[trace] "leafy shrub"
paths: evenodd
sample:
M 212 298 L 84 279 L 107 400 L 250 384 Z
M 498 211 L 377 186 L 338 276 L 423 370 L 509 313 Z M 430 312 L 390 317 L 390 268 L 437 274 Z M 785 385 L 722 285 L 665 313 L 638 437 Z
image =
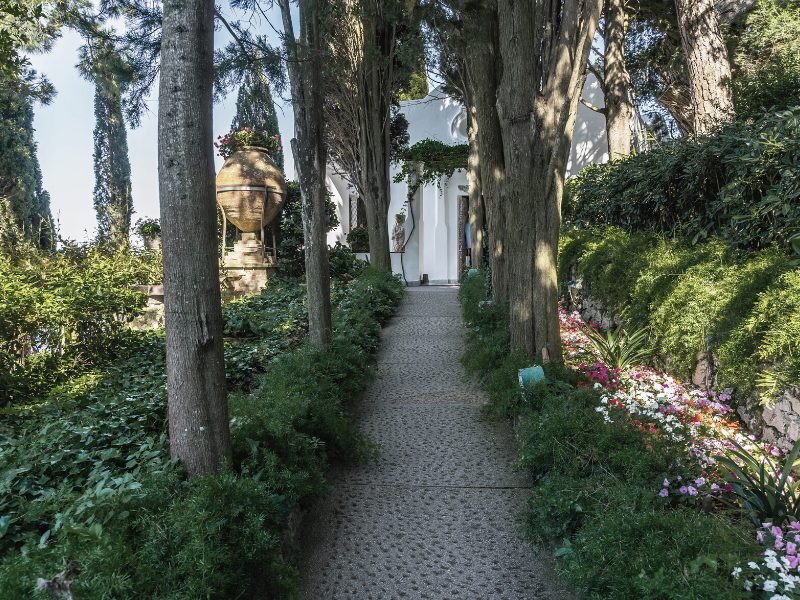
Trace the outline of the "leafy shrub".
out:
M 302 217 L 302 199 L 299 183 L 292 181 L 287 181 L 287 193 L 280 217 L 277 256 L 278 254 L 278 269 L 284 275 L 294 277 L 302 276 L 305 271 L 305 256 Z M 334 204 L 329 195 L 326 204 L 327 231 L 331 231 L 337 227 L 338 221 Z
M 649 336 L 648 329 L 642 328 L 629 332 L 622 327 L 614 331 L 609 330 L 604 333 L 590 328 L 586 330 L 587 337 L 597 351 L 604 364 L 616 368 L 625 368 L 639 364 L 650 355 L 651 351 L 647 346 Z
M 355 252 L 369 252 L 369 233 L 367 227 L 362 227 L 360 226 L 351 228 L 347 235 L 347 241 L 351 248 Z
M 557 365 L 545 364 L 546 379 L 521 394 L 517 382 L 517 366 L 527 366 L 528 359 L 503 352 L 502 343 L 485 350 L 488 341 L 508 338 L 508 322 L 478 307 L 478 301 L 485 296 L 485 285 L 476 278 L 465 281 L 460 294 L 469 333 L 463 361 L 481 378 L 490 400 L 489 413 L 514 418 L 517 423 L 518 463 L 535 481 L 525 518 L 527 534 L 540 543 L 554 544 L 559 570 L 589 598 L 743 598 L 741 584 L 730 577 L 733 568 L 759 553 L 748 523 L 733 513 L 707 515 L 697 510 L 661 502 L 654 490 L 683 454 L 667 437 L 645 436 L 635 425 L 624 421 L 605 423 L 597 410 L 597 390 L 578 386 L 580 376 Z M 593 244 L 583 240 L 594 252 L 618 251 L 595 235 Z M 632 254 L 628 264 L 647 264 L 647 260 Z M 567 241 L 567 249 L 578 257 L 582 253 Z M 637 247 L 649 248 L 640 238 L 630 242 Z M 610 232 L 622 241 L 625 234 Z M 605 263 L 594 256 L 596 264 Z
M 729 577 L 735 566 L 759 553 L 749 527 L 745 527 L 723 515 L 706 515 L 699 511 L 680 507 L 665 509 L 623 492 L 614 494 L 603 508 L 587 515 L 580 529 L 560 553 L 560 567 L 565 575 L 591 598 L 671 598 L 676 599 L 694 598 L 725 599 L 753 597 L 745 594 L 740 584 Z
M 69 246 L 57 253 L 31 251 L 21 255 L 0 254 L 0 406 L 9 402 L 31 402 L 41 398 L 48 390 L 75 375 L 125 355 L 129 333 L 127 324 L 145 304 L 146 296 L 132 288 L 132 284 L 158 281 L 160 268 L 152 255 L 122 250 L 110 255 L 98 246 Z
M 767 389 L 761 389 L 762 400 L 769 401 L 785 388 L 800 381 L 800 356 L 797 351 L 800 338 L 800 271 L 796 268 L 784 273 L 758 294 L 754 305 L 745 321 L 733 331 L 730 337 L 719 349 L 718 354 L 724 376 L 732 380 L 740 380 L 743 391 L 750 391 L 761 373 L 763 379 L 765 367 L 777 385 Z
M 365 262 L 357 259 L 353 250 L 337 241 L 333 247 L 329 247 L 329 263 L 330 275 L 333 277 L 357 277 L 365 266 Z
M 150 239 L 155 238 L 161 235 L 161 229 L 160 220 L 156 218 L 149 218 L 145 219 L 140 219 L 135 223 L 134 228 L 135 230 L 142 239 Z
M 369 359 L 379 342 L 380 324 L 392 313 L 404 290 L 402 283 L 388 274 L 367 270 L 356 280 L 334 285 L 334 346 L 327 352 L 315 351 L 302 337 L 305 326 L 302 287 L 296 282 L 276 280 L 259 296 L 233 304 L 226 309 L 226 332 L 244 346 L 263 342 L 270 358 L 252 366 L 252 384 L 240 385 L 241 365 L 234 365 L 231 379 L 230 348 L 225 352 L 230 384 L 236 389 L 229 397 L 234 460 L 231 473 L 187 480 L 168 452 L 163 339 L 154 334 L 139 336 L 130 357 L 71 381 L 50 394 L 50 402 L 28 407 L 6 407 L 0 427 L 0 600 L 32 597 L 37 577 L 50 578 L 64 569 L 64 560 L 75 566 L 73 591 L 78 598 L 224 599 L 238 597 L 296 598 L 297 572 L 287 563 L 284 533 L 289 513 L 298 504 L 306 504 L 325 489 L 324 473 L 331 459 L 368 459 L 375 450 L 349 419 L 347 404 L 370 380 Z
M 764 248 L 775 242 L 785 248 L 789 237 L 798 232 L 800 215 L 800 106 L 768 113 L 752 123 L 736 122 L 710 137 L 698 139 L 681 138 L 664 144 L 648 152 L 605 164 L 588 166 L 569 182 L 568 203 L 565 207 L 565 219 L 580 227 L 614 225 L 630 232 L 648 231 L 684 237 L 694 243 L 716 236 L 735 247 Z
M 794 481 L 792 473 L 800 464 L 800 441 L 797 441 L 781 465 L 769 456 L 755 456 L 739 444 L 733 441 L 735 448 L 728 456 L 721 456 L 716 459 L 728 472 L 729 483 L 756 525 L 767 522 L 777 525 L 798 521 L 800 516 L 800 482 Z
M 796 102 L 800 94 L 800 43 L 796 34 L 800 26 L 800 6 L 796 0 L 761 0 L 747 16 L 740 35 L 732 37 L 734 45 L 733 60 L 734 72 L 731 83 L 736 112 L 739 117 L 751 118 L 768 109 L 784 109 Z
M 617 315 L 624 313 L 630 327 L 650 327 L 660 362 L 686 379 L 693 373 L 700 353 L 710 352 L 718 359 L 721 382 L 736 388 L 740 399 L 751 393 L 763 364 L 772 364 L 782 381 L 800 381 L 800 336 L 800 305 L 796 299 L 800 290 L 800 279 L 781 250 L 774 248 L 748 253 L 736 251 L 716 239 L 695 247 L 680 238 L 668 240 L 656 234 L 630 233 L 611 227 L 564 232 L 560 254 L 560 280 L 581 277 L 584 292 L 603 303 L 608 310 Z

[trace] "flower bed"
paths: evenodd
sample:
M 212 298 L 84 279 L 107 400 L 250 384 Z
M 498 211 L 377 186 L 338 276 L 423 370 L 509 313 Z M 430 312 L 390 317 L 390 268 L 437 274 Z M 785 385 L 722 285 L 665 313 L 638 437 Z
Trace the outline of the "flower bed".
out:
M 606 424 L 623 421 L 640 430 L 643 436 L 660 436 L 680 446 L 685 459 L 674 462 L 674 475 L 663 479 L 657 495 L 669 502 L 676 500 L 706 507 L 716 502 L 733 500 L 723 496 L 733 494 L 730 471 L 720 466 L 717 457 L 742 448 L 755 457 L 780 457 L 783 453 L 775 446 L 757 441 L 755 436 L 744 433 L 728 404 L 732 398 L 732 390 L 728 388 L 718 393 L 685 384 L 668 374 L 640 365 L 623 369 L 609 367 L 601 361 L 587 335 L 587 330 L 595 325 L 585 323 L 577 312 L 569 313 L 562 307 L 560 311 L 561 337 L 568 363 L 580 372 L 584 380 L 579 385 L 590 385 L 602 391 L 596 410 Z M 800 541 L 800 522 L 794 521 L 786 530 L 770 523 L 763 524 L 756 534 L 757 541 L 768 545 L 759 561 L 751 561 L 733 571 L 732 576 L 743 581 L 744 590 L 766 592 L 772 600 L 782 600 L 800 592 L 800 557 L 797 552 Z
M 758 537 L 748 514 L 730 506 L 738 502 L 733 481 L 718 457 L 741 449 L 765 461 L 781 455 L 777 448 L 760 443 L 741 429 L 730 407 L 731 391 L 707 392 L 683 383 L 674 375 L 643 366 L 615 369 L 602 362 L 587 334 L 589 326 L 577 314 L 561 313 L 562 339 L 567 368 L 545 364 L 547 380 L 520 395 L 515 379 L 517 369 L 529 365 L 528 358 L 508 352 L 508 326 L 501 307 L 475 308 L 486 295 L 485 282 L 477 277 L 461 286 L 465 320 L 470 330 L 464 366 L 482 376 L 490 401 L 488 412 L 516 418 L 520 466 L 529 470 L 535 481 L 527 516 L 528 532 L 537 541 L 555 544 L 560 571 L 589 597 L 685 598 L 690 597 L 719 598 L 752 597 L 753 593 L 777 600 L 795 595 L 796 546 L 775 544 L 763 531 Z M 795 535 L 784 525 L 782 539 Z

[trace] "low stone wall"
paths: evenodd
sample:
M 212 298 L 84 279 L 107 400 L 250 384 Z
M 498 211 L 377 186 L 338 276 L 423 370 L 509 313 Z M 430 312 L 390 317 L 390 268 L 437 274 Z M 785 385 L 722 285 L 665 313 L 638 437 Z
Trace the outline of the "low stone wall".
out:
M 800 437 L 800 386 L 791 386 L 782 392 L 772 405 L 762 406 L 757 397 L 736 398 L 737 413 L 750 431 L 764 441 L 772 443 L 787 452 Z M 621 318 L 605 307 L 602 302 L 591 295 L 591 291 L 585 288 L 576 268 L 572 267 L 569 271 L 571 280 L 562 284 L 562 296 L 568 311 L 578 311 L 585 321 L 598 323 L 604 330 L 623 324 Z M 692 378 L 692 384 L 705 389 L 715 389 L 719 387 L 717 375 L 719 362 L 713 351 L 698 349 L 697 361 Z

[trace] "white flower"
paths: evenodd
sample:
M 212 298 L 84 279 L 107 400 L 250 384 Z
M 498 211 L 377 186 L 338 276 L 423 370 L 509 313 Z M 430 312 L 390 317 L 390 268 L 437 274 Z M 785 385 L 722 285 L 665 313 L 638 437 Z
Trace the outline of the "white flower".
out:
M 767 592 L 774 592 L 777 588 L 777 581 L 771 580 L 766 580 L 763 584 L 762 589 Z
M 758 565 L 755 562 L 751 561 L 748 563 L 748 567 L 755 570 L 759 570 L 760 569 Z

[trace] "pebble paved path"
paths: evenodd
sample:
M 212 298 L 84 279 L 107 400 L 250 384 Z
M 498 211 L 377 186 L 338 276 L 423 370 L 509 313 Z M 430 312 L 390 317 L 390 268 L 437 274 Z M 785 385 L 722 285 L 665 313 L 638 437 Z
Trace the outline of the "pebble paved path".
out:
M 336 474 L 333 494 L 315 507 L 304 523 L 302 565 L 305 598 L 317 600 L 356 599 L 559 599 L 571 596 L 557 582 L 550 565 L 520 537 L 519 516 L 530 493 L 527 478 L 512 469 L 513 442 L 508 424 L 482 420 L 478 409 L 485 400 L 476 383 L 466 380 L 459 359 L 464 348 L 461 314 L 455 287 L 421 287 L 412 289 L 384 331 L 376 380 L 355 409 L 358 424 L 382 447 L 379 461 Z

